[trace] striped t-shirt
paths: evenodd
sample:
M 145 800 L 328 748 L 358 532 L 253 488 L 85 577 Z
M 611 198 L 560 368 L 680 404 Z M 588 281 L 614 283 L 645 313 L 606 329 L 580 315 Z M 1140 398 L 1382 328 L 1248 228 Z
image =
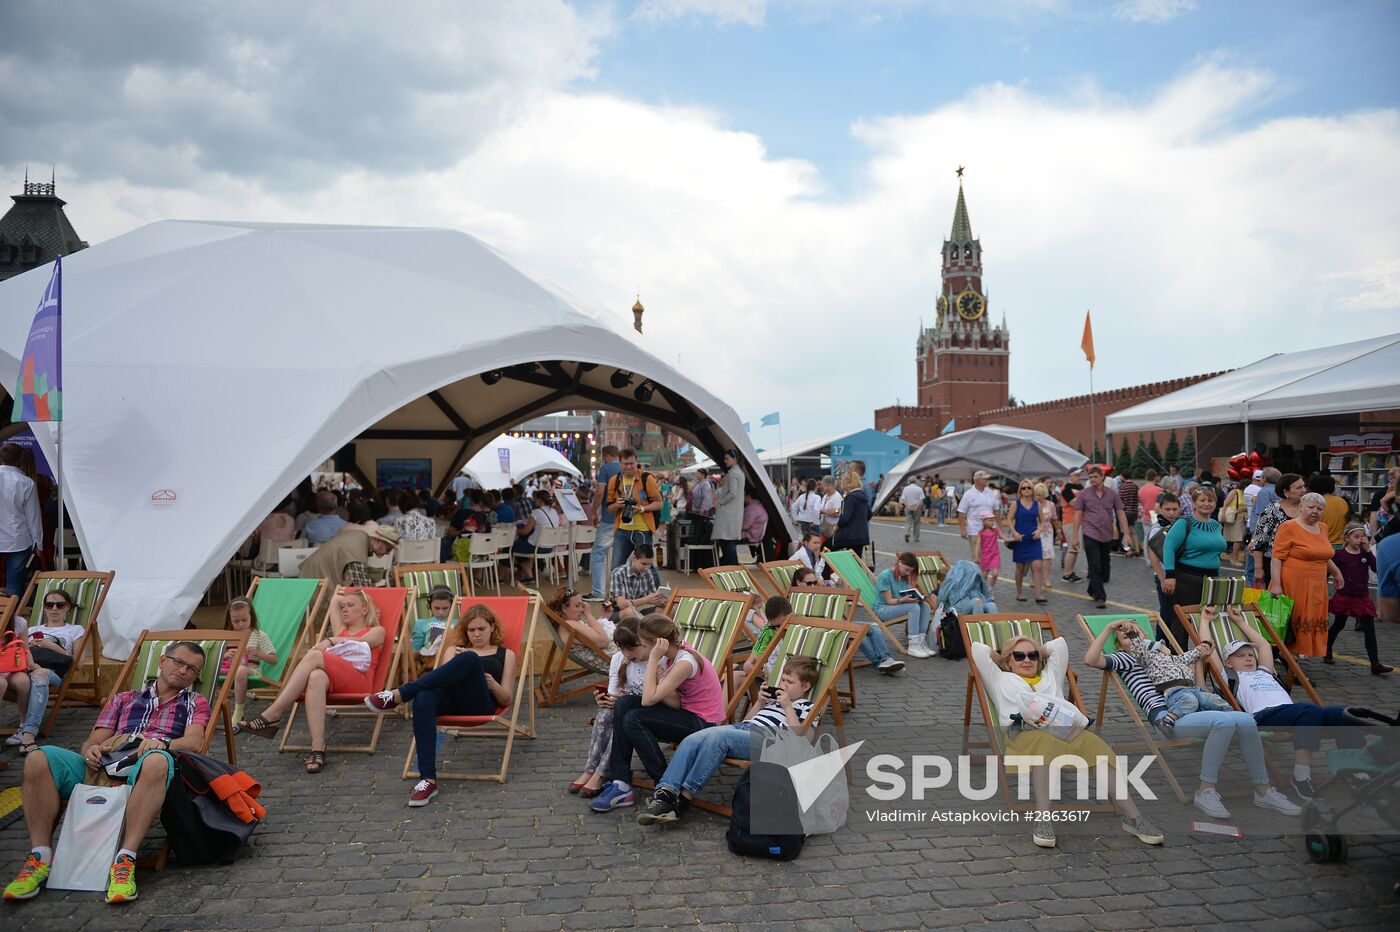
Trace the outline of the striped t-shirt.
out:
M 1131 654 L 1123 652 L 1104 654 L 1106 669 L 1115 672 L 1126 687 L 1135 702 L 1154 725 L 1157 718 L 1166 713 L 1167 709 L 1166 703 L 1146 673 Z
M 762 728 L 768 731 L 775 732 L 788 726 L 786 715 L 780 702 L 775 699 L 770 701 L 749 720 L 753 726 Z M 804 721 L 811 711 L 812 703 L 810 699 L 803 698 L 794 701 L 792 705 L 799 722 Z

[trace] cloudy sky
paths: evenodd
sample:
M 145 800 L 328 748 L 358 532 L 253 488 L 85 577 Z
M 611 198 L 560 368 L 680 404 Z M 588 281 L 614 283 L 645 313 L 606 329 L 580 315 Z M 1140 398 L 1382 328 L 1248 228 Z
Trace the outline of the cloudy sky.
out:
M 938 251 L 951 223 L 958 165 L 964 165 L 973 230 L 983 243 L 991 315 L 1012 329 L 1012 394 L 1027 402 L 1059 397 L 1088 387 L 1078 340 L 1085 308 L 1094 310 L 1100 389 L 1241 365 L 1267 354 L 1400 331 L 1400 6 L 1385 0 L 1339 4 L 1236 0 L 849 0 L 650 0 L 608 3 L 516 2 L 135 2 L 7 0 L 0 20 L 0 188 L 16 191 L 26 166 L 55 165 L 71 219 L 91 243 L 165 217 L 440 225 L 472 232 L 610 311 L 623 328 L 637 288 L 648 308 L 645 345 L 719 393 L 754 425 L 758 446 L 777 442 L 757 417 L 778 409 L 787 439 L 870 426 L 872 408 L 915 398 L 913 342 L 938 290 Z

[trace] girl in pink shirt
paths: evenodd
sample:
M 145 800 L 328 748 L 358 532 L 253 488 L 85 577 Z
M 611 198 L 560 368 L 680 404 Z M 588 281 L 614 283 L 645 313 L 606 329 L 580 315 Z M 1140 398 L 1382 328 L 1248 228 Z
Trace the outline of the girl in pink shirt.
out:
M 990 511 L 983 511 L 980 515 L 982 526 L 979 536 L 980 540 L 980 554 L 979 565 L 986 577 L 989 585 L 995 586 L 1001 565 L 1001 534 L 995 514 Z

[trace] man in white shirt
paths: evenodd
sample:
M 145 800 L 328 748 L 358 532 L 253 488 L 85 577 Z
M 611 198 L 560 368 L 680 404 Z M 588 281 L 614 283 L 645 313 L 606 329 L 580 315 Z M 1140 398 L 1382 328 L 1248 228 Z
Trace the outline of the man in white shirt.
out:
M 1263 469 L 1255 469 L 1252 475 L 1252 481 L 1250 485 L 1245 486 L 1242 493 L 1246 503 L 1246 511 L 1247 515 L 1251 511 L 1255 499 L 1265 484 L 1265 479 Z
M 17 467 L 22 460 L 23 450 L 19 445 L 7 443 L 0 447 L 0 556 L 6 568 L 5 591 L 18 597 L 24 594 L 32 571 L 30 562 L 35 550 L 42 545 L 42 522 L 36 484 Z
M 958 508 L 960 535 L 968 542 L 973 562 L 978 562 L 980 546 L 980 522 L 974 527 L 969 520 L 969 515 L 975 516 L 986 510 L 996 515 L 1000 515 L 1001 493 L 989 487 L 989 473 L 979 470 L 973 474 L 973 486 L 963 493 Z
M 904 538 L 905 542 L 910 542 L 912 533 L 913 542 L 919 542 L 923 514 L 924 492 L 918 481 L 911 479 L 906 485 L 902 492 L 899 500 L 904 512 L 906 523 Z

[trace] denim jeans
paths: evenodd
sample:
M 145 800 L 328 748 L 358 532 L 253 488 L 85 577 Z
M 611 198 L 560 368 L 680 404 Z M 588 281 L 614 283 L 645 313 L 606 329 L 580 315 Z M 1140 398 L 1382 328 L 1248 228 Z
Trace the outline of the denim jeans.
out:
M 863 656 L 873 664 L 878 665 L 892 656 L 882 630 L 876 625 L 867 623 L 867 632 L 860 644 L 859 649 Z M 863 623 L 857 619 L 856 624 Z
M 38 735 L 48 703 L 51 688 L 57 688 L 62 681 L 55 672 L 41 669 L 39 672 L 30 672 L 30 692 L 24 717 L 19 729 L 21 734 Z
M 615 530 L 613 538 L 613 568 L 625 565 L 638 544 L 653 545 L 653 534 L 649 531 L 633 531 Z
M 1179 718 L 1196 711 L 1214 711 L 1221 712 L 1232 711 L 1233 707 L 1224 699 L 1198 687 L 1176 687 L 1165 695 L 1168 711 Z
M 662 779 L 666 769 L 666 759 L 659 745 L 659 740 L 680 741 L 711 725 L 692 712 L 673 708 L 660 703 L 645 707 L 640 696 L 625 695 L 617 698 L 614 709 L 612 746 L 607 775 L 609 779 L 630 782 L 633 752 L 640 759 L 647 774 L 654 781 Z
M 25 593 L 29 580 L 30 573 L 28 567 L 28 562 L 35 549 L 32 547 L 19 551 L 3 553 L 6 570 L 5 591 L 20 598 Z
M 664 786 L 678 794 L 682 789 L 696 796 L 718 770 L 727 757 L 746 760 L 750 759 L 753 724 L 747 721 L 731 725 L 710 727 L 694 733 L 682 741 L 674 754 L 661 779 L 657 782 L 658 788 Z
M 880 604 L 875 607 L 875 614 L 886 623 L 908 617 L 908 635 L 912 637 L 926 634 L 930 625 L 932 611 L 927 602 L 922 600 L 917 603 Z
M 590 554 L 589 563 L 589 572 L 591 580 L 591 596 L 601 600 L 605 595 L 605 587 L 610 569 L 607 559 L 609 553 L 613 550 L 615 525 L 609 522 L 599 524 Z
M 733 540 L 725 540 L 715 539 L 714 543 L 718 544 L 720 551 L 720 561 L 721 565 L 731 566 L 738 564 L 737 547 L 737 541 Z
M 1196 711 L 1179 718 L 1171 731 L 1172 737 L 1205 738 L 1202 752 L 1200 778 L 1202 782 L 1214 785 L 1218 782 L 1219 770 L 1233 735 L 1236 739 L 1254 785 L 1265 785 L 1271 782 L 1265 763 L 1263 750 L 1256 723 L 1249 713 L 1231 711 Z
M 1293 738 L 1294 749 L 1316 750 L 1321 746 L 1322 736 L 1318 727 L 1339 729 L 1331 733 L 1338 747 L 1359 748 L 1365 745 L 1365 734 L 1347 714 L 1345 708 L 1340 706 L 1329 706 L 1321 707 L 1308 703 L 1294 703 L 1263 709 L 1253 714 L 1258 726 L 1266 728 L 1296 728 Z
M 436 779 L 436 718 L 441 715 L 491 715 L 498 707 L 487 685 L 480 657 L 469 651 L 462 651 L 449 661 L 416 680 L 398 688 L 402 701 L 413 703 L 412 727 L 415 739 L 419 773 L 423 779 Z

